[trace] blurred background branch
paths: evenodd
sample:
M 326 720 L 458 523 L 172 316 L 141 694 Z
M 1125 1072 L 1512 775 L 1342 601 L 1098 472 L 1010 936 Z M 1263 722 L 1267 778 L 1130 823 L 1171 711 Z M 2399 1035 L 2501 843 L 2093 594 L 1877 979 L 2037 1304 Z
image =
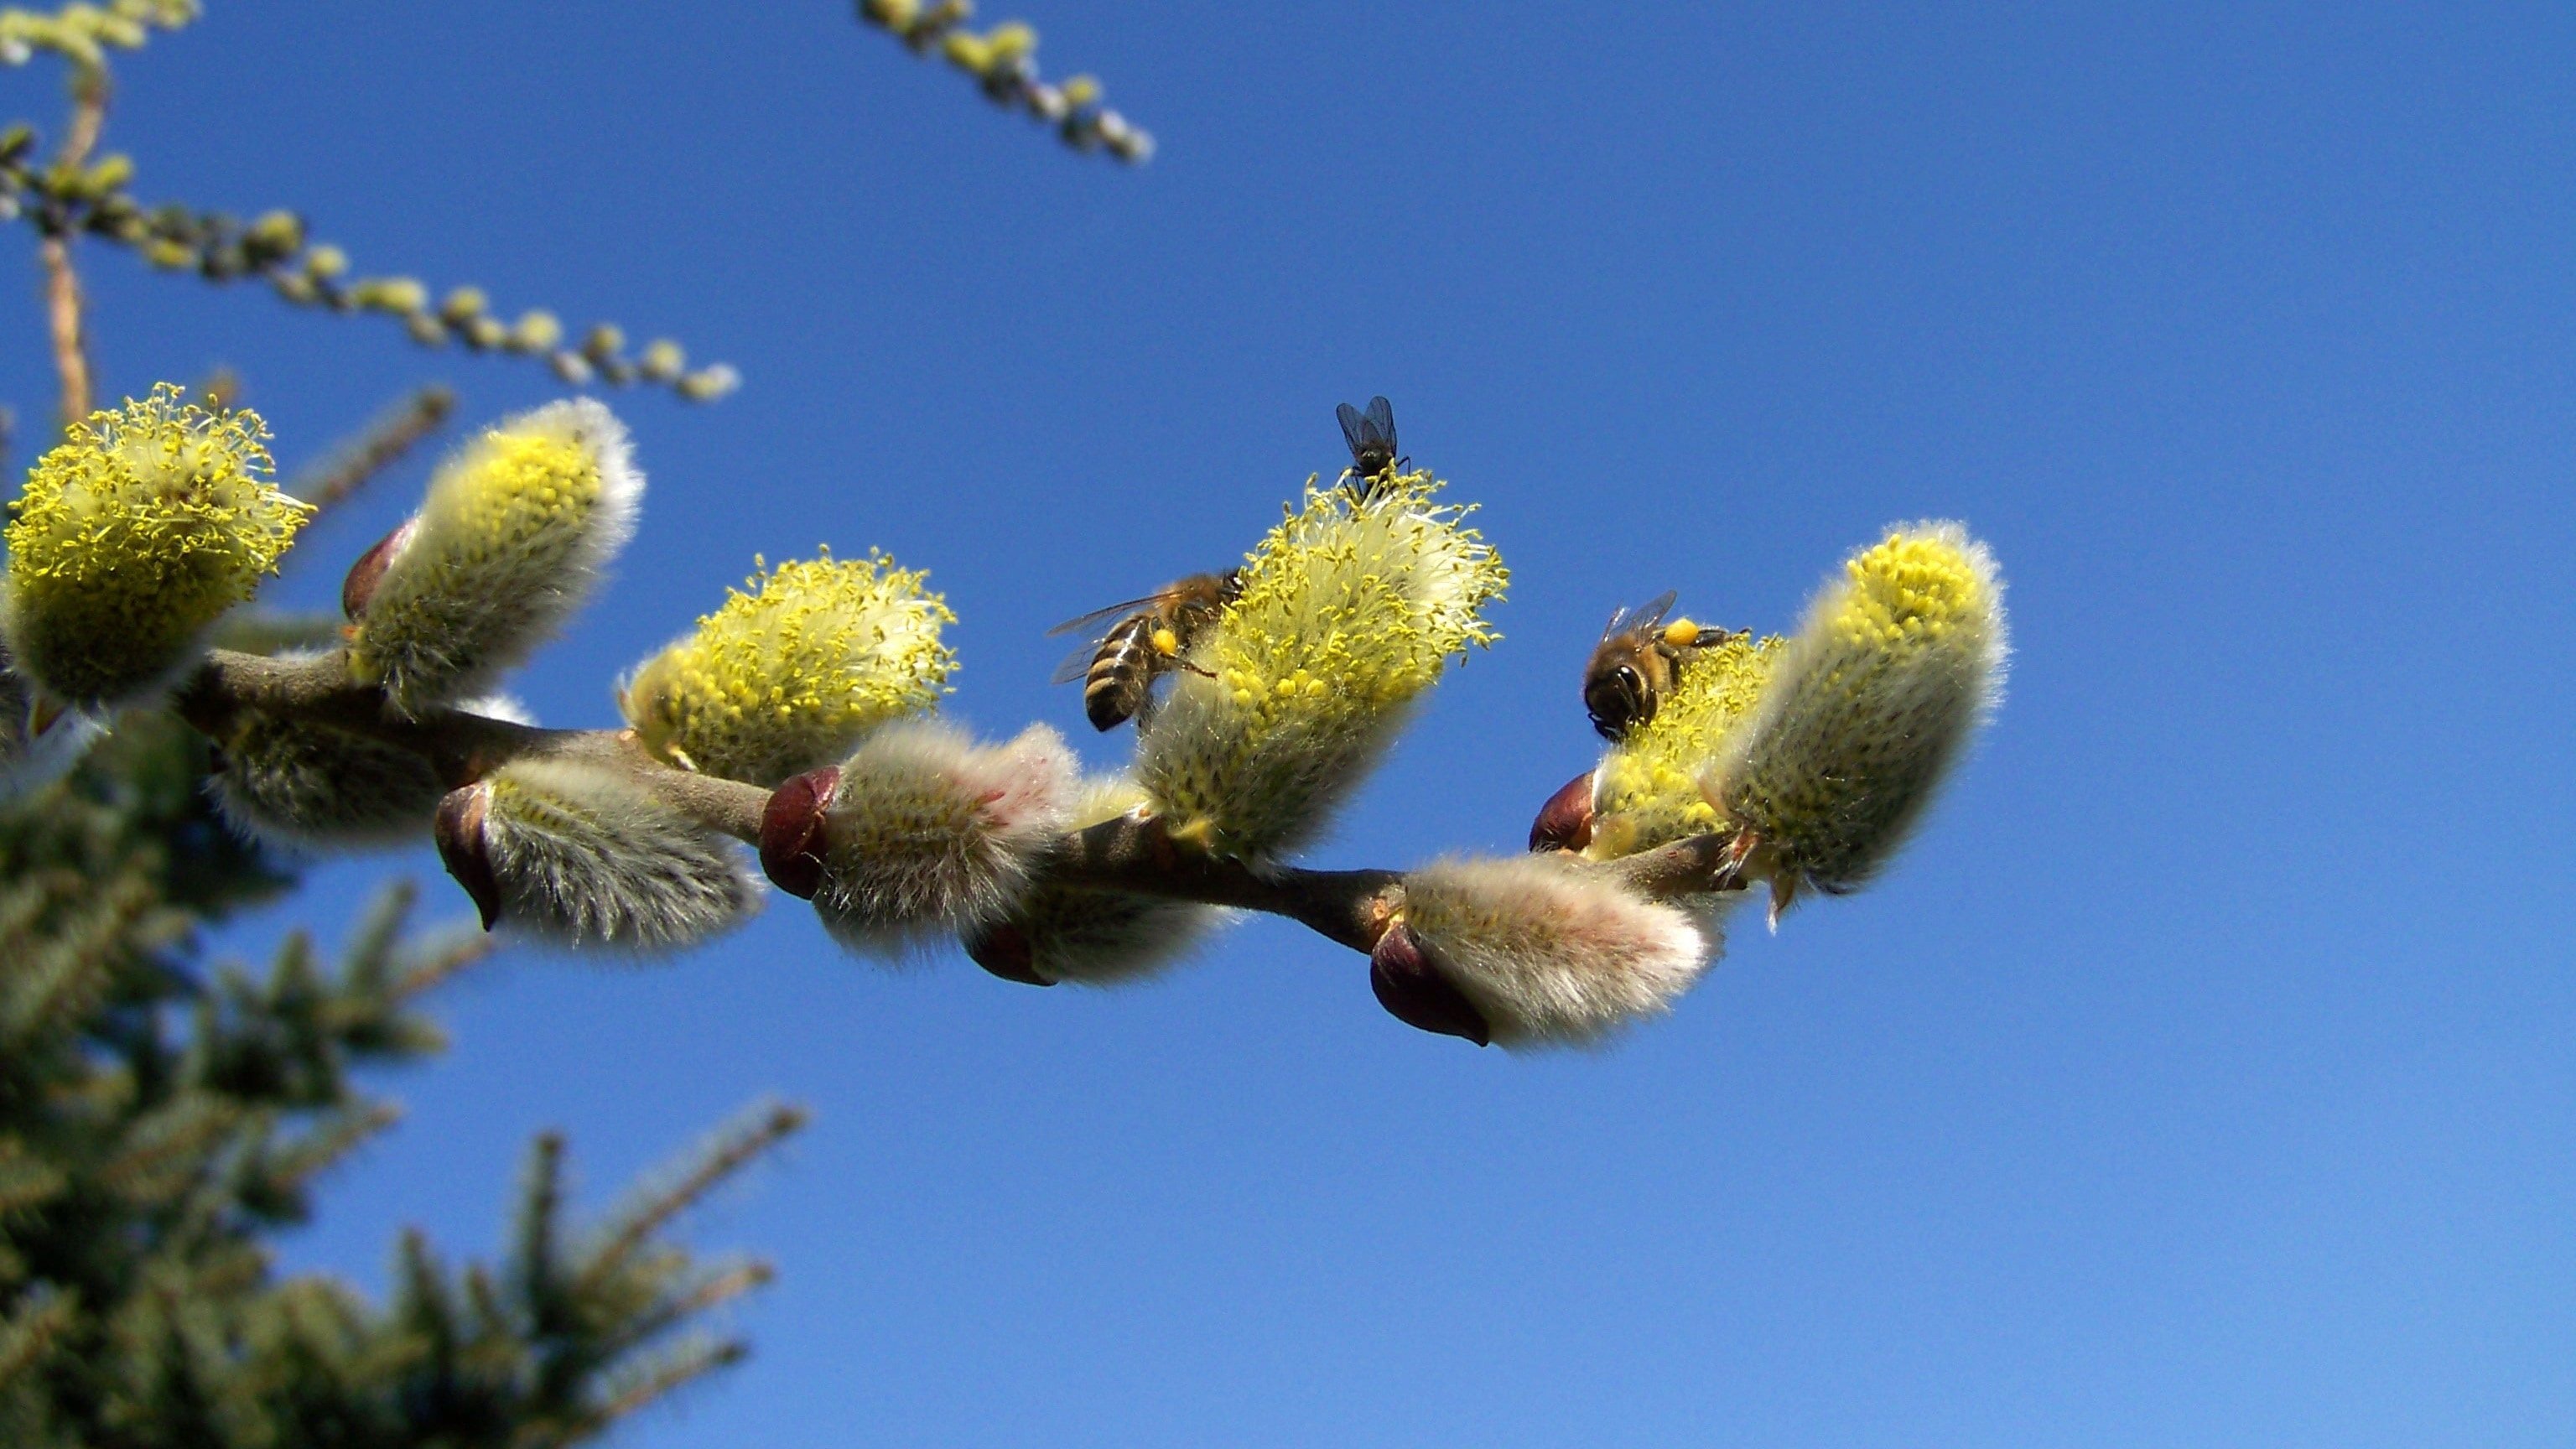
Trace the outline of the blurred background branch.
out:
M 1078 151 L 1101 151 L 1129 165 L 1149 160 L 1155 145 L 1152 136 L 1104 104 L 1101 82 L 1086 73 L 1055 84 L 1042 80 L 1036 64 L 1037 32 L 1025 22 L 1008 21 L 981 32 L 966 28 L 974 9 L 969 0 L 937 0 L 926 6 L 919 0 L 858 0 L 861 20 L 891 33 L 917 55 L 935 55 L 974 81 L 993 104 L 1023 113 L 1052 128 L 1066 145 Z

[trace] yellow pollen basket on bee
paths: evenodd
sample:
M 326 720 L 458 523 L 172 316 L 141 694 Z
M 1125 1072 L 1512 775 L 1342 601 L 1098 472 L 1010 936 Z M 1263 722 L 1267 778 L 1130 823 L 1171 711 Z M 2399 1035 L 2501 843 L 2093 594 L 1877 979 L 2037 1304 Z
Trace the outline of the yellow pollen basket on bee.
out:
M 1663 642 L 1670 647 L 1679 648 L 1689 647 L 1699 642 L 1704 630 L 1699 624 L 1685 617 L 1675 619 L 1665 627 L 1662 633 Z
M 1177 657 L 1180 650 L 1180 643 L 1176 632 L 1168 626 L 1158 627 L 1152 632 L 1151 641 L 1156 652 L 1166 657 Z

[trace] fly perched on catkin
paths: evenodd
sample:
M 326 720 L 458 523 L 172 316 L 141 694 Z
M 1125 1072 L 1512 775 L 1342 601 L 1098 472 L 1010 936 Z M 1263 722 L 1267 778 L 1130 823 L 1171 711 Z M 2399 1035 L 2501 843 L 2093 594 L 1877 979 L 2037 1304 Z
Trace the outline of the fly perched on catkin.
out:
M 1135 777 L 1176 838 L 1244 858 L 1273 858 L 1291 852 L 1321 832 L 1340 803 L 1364 780 L 1450 661 L 1497 637 L 1483 616 L 1509 580 L 1494 550 L 1461 521 L 1467 510 L 1435 502 L 1439 483 L 1419 472 L 1385 476 L 1364 501 L 1345 488 L 1314 489 L 1251 553 L 1240 571 L 1240 593 L 1191 647 L 1166 699 L 1140 732 Z

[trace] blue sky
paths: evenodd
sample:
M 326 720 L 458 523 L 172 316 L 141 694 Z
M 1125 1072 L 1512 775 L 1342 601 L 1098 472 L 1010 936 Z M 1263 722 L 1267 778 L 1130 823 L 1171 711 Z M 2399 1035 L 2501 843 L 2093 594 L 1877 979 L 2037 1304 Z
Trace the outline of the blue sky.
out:
M 1910 854 L 1872 891 L 1755 925 L 1676 1015 L 1603 1054 L 1518 1059 L 1400 1028 L 1370 1000 L 1363 961 L 1284 924 L 1254 922 L 1163 983 L 1112 995 L 1008 986 L 956 958 L 900 975 L 840 956 L 791 900 L 726 944 L 651 970 L 512 954 L 450 995 L 451 1056 L 386 1080 L 410 1118 L 348 1168 L 286 1258 L 378 1284 L 395 1229 L 418 1221 L 452 1251 L 492 1248 L 526 1137 L 567 1128 L 590 1203 L 763 1093 L 811 1104 L 814 1127 L 692 1227 L 778 1261 L 782 1282 L 739 1314 L 756 1357 L 625 1435 L 627 1445 L 2565 1445 L 2576 1426 L 2576 973 L 2570 972 L 2570 453 L 2576 453 L 2576 11 L 2546 5 L 1769 6 L 1026 4 L 1051 74 L 1093 68 L 1164 149 L 1142 172 L 1072 157 L 830 5 L 230 6 L 126 63 L 111 140 L 137 155 L 140 193 L 247 211 L 291 204 L 358 260 L 729 358 L 748 386 L 712 410 L 623 395 L 653 490 L 617 587 L 519 682 L 549 724 L 607 723 L 608 683 L 767 555 L 880 546 L 931 572 L 962 617 L 955 715 L 989 731 L 1082 723 L 1047 624 L 1241 552 L 1310 471 L 1340 466 L 1333 403 L 1392 395 L 1408 451 L 1455 482 L 1515 571 L 1500 646 L 1457 673 L 1316 862 L 1385 865 L 1517 844 L 1537 803 L 1590 755 L 1575 675 L 1609 608 L 1670 588 L 1712 621 L 1778 629 L 1843 553 L 1897 518 L 1962 517 L 2004 560 L 2019 652 L 2004 713 Z M 446 378 L 480 419 L 554 395 L 538 368 L 413 350 L 380 322 L 320 318 L 90 256 L 107 387 L 241 367 L 291 466 L 419 379 Z M 279 595 L 315 604 L 417 491 L 417 464 L 308 538 Z M 424 853 L 326 869 L 296 909 L 243 932 L 248 949 L 396 871 L 429 875 L 440 912 L 467 909 Z M 49 397 L 29 259 L 0 390 L 33 417 Z M 42 68 L 8 75 L 22 113 L 58 110 Z

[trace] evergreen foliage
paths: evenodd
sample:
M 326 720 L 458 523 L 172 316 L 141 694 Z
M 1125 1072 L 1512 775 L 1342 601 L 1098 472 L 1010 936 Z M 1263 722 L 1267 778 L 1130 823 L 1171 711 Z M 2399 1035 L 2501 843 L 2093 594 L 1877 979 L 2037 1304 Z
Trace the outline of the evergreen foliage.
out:
M 66 779 L 0 809 L 0 1442 L 19 1449 L 249 1449 L 253 1446 L 537 1446 L 575 1443 L 742 1351 L 741 1342 L 705 1327 L 706 1312 L 768 1278 L 759 1262 L 698 1260 L 663 1235 L 670 1219 L 797 1124 L 793 1109 L 761 1108 L 722 1132 L 604 1222 L 575 1226 L 562 1199 L 563 1140 L 549 1135 L 534 1145 L 506 1263 L 449 1266 L 417 1231 L 399 1243 L 390 1301 L 379 1305 L 330 1277 L 277 1273 L 263 1238 L 310 1215 L 319 1178 L 399 1115 L 353 1074 L 431 1056 L 444 1040 L 422 1009 L 429 993 L 488 954 L 479 932 L 414 929 L 411 887 L 387 888 L 336 953 L 295 932 L 262 971 L 205 959 L 208 929 L 295 887 L 292 864 L 226 829 L 200 786 L 213 763 L 207 744 L 174 718 L 130 714 Z

